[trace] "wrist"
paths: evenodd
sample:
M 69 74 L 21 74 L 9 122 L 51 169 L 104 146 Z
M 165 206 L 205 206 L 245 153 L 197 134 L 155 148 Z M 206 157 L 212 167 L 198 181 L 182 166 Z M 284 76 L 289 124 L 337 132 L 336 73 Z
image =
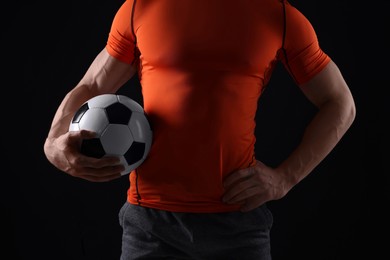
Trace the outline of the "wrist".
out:
M 299 183 L 301 179 L 299 176 L 300 176 L 297 171 L 290 168 L 285 165 L 282 164 L 275 169 L 278 175 L 281 176 L 282 184 L 281 184 L 286 193 L 290 190 L 297 184 Z

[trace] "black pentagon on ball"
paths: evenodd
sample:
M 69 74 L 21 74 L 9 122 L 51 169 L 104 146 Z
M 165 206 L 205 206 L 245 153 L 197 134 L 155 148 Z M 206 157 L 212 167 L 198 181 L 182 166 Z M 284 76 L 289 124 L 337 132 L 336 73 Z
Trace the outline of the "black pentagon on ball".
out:
M 107 113 L 107 117 L 109 121 L 109 123 L 114 124 L 128 124 L 132 114 L 132 112 L 128 107 L 121 103 L 115 103 L 111 105 L 105 108 L 105 109 Z
M 73 118 L 72 119 L 72 123 L 79 123 L 82 117 L 89 108 L 88 105 L 88 103 L 86 103 L 82 105 L 76 112 Z
M 97 158 L 102 158 L 105 154 L 104 148 L 103 147 L 100 141 L 101 140 L 97 138 L 94 138 L 90 139 L 85 139 L 82 141 L 81 148 L 81 153 L 87 156 Z
M 131 146 L 128 151 L 124 154 L 124 157 L 128 164 L 131 165 L 141 160 L 142 159 L 145 152 L 145 143 L 137 142 L 133 142 Z

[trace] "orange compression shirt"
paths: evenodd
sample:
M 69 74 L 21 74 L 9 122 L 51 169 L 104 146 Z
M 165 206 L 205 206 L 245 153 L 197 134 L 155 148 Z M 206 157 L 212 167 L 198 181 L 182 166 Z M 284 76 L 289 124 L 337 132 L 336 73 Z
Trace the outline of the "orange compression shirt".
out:
M 255 161 L 254 147 L 256 138 L 254 134 L 257 103 L 277 61 L 281 61 L 299 86 L 309 80 L 326 66 L 331 59 L 320 48 L 315 32 L 307 19 L 295 8 L 288 3 L 277 0 L 246 0 L 234 1 L 216 0 L 210 1 L 128 0 L 123 3 L 114 18 L 106 47 L 110 55 L 126 63 L 133 63 L 138 66 L 144 106 L 153 127 L 154 137 L 150 153 L 142 165 L 130 174 L 130 186 L 127 197 L 130 203 L 165 210 L 187 212 L 224 212 L 238 210 L 238 205 L 225 205 L 221 200 L 224 191 L 223 179 L 233 171 L 253 165 Z

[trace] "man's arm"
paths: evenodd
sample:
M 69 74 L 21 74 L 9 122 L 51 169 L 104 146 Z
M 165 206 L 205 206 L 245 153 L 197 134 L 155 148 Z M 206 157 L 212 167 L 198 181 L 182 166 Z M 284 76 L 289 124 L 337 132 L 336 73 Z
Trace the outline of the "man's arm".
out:
M 136 70 L 134 66 L 120 61 L 110 56 L 105 47 L 96 57 L 78 84 L 71 90 L 67 94 L 62 101 L 57 110 L 54 117 L 46 140 L 44 146 L 44 151 L 47 158 L 51 163 L 59 169 L 72 175 L 94 181 L 104 181 L 118 177 L 117 173 L 123 166 L 113 166 L 118 162 L 116 158 L 111 158 L 97 159 L 84 156 L 79 153 L 79 145 L 82 138 L 92 138 L 94 134 L 87 131 L 69 133 L 68 130 L 71 119 L 78 108 L 87 100 L 97 95 L 107 93 L 114 93 L 135 74 Z
M 289 178 L 290 185 L 294 185 L 300 181 L 306 176 L 329 154 L 349 128 L 355 119 L 356 109 L 353 97 L 339 69 L 332 60 L 323 70 L 311 80 L 300 87 L 305 95 L 319 110 L 311 122 L 307 127 L 299 146 L 295 150 L 278 168 L 279 171 Z
M 49 132 L 48 138 L 58 137 L 68 131 L 69 123 L 76 110 L 86 101 L 94 96 L 105 93 L 114 93 L 127 81 L 128 81 L 135 72 L 135 68 L 129 64 L 121 62 L 109 55 L 105 48 L 96 57 L 81 80 L 65 97 L 57 110 L 53 120 L 51 128 Z
M 305 95 L 319 110 L 305 130 L 303 137 L 300 143 L 292 153 L 279 166 L 274 169 L 269 167 L 258 161 L 255 166 L 235 172 L 230 175 L 225 179 L 224 184 L 226 190 L 223 200 L 227 203 L 241 203 L 243 212 L 252 209 L 268 201 L 279 199 L 286 195 L 289 190 L 308 175 L 332 150 L 337 144 L 349 128 L 354 120 L 356 111 L 354 100 L 349 88 L 337 66 L 332 60 L 328 65 L 310 81 L 300 86 Z

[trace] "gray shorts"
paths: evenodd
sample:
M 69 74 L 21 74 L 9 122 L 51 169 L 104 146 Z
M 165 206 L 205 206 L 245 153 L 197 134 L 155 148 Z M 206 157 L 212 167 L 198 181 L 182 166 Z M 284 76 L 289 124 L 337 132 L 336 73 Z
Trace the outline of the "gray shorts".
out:
M 119 213 L 120 224 L 123 230 L 121 260 L 151 259 L 168 259 L 231 260 L 271 260 L 270 239 L 270 231 L 273 221 L 272 214 L 265 205 L 246 213 L 239 212 L 217 213 L 179 213 L 142 207 L 125 202 Z

